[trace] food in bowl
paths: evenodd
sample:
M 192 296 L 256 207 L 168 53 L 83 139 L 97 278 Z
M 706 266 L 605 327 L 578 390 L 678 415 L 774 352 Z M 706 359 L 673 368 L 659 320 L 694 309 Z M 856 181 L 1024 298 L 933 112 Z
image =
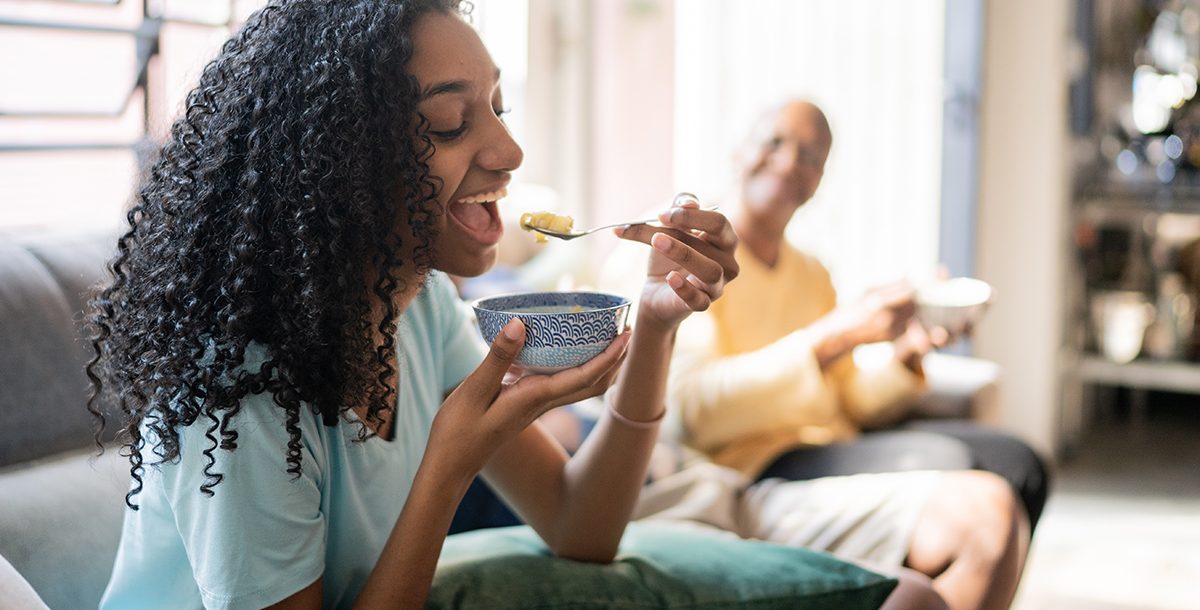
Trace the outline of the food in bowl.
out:
M 472 303 L 482 338 L 490 344 L 496 336 L 513 317 L 520 317 L 526 328 L 525 345 L 515 362 L 528 371 L 535 373 L 549 373 L 581 365 L 600 353 L 624 330 L 630 304 L 627 298 L 607 293 L 575 291 L 571 292 L 541 292 L 510 294 L 477 299 Z
M 526 231 L 531 231 L 535 228 L 544 229 L 559 233 L 569 233 L 573 227 L 573 217 L 564 215 L 559 215 L 546 211 L 526 212 L 520 217 L 520 227 Z M 535 232 L 535 237 L 538 243 L 545 243 L 548 237 L 544 234 Z
M 917 317 L 926 328 L 941 327 L 953 334 L 962 333 L 979 322 L 991 301 L 993 296 L 993 289 L 988 283 L 978 279 L 965 277 L 957 277 L 939 281 L 923 286 L 916 291 Z

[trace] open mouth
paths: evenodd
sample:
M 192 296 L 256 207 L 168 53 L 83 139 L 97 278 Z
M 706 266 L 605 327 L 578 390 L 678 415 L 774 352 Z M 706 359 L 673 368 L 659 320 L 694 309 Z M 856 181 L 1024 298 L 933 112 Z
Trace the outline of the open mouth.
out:
M 497 243 L 502 235 L 503 229 L 498 210 L 497 202 L 507 194 L 506 188 L 501 188 L 496 190 L 467 196 L 451 203 L 448 207 L 449 215 L 470 235 L 476 240 L 486 245 L 491 245 Z

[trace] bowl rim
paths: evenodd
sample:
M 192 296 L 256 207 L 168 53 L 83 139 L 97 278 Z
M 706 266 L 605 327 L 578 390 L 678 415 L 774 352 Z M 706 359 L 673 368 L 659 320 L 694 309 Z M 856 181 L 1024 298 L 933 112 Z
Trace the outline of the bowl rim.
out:
M 957 308 L 967 308 L 990 304 L 995 296 L 995 288 L 988 282 L 978 278 L 967 276 L 958 276 L 937 281 L 917 289 L 914 293 L 913 298 L 917 305 L 921 307 L 932 307 L 952 309 Z M 954 304 L 938 303 L 921 297 L 925 290 L 937 285 L 943 285 L 950 283 L 965 284 L 981 288 L 980 293 L 984 298 L 978 300 L 974 300 L 968 303 Z
M 554 316 L 584 314 L 599 312 L 612 311 L 631 305 L 631 300 L 627 297 L 614 293 L 598 291 L 531 291 L 527 292 L 512 292 L 476 298 L 469 303 L 474 310 L 495 313 L 525 316 Z M 521 296 L 539 296 L 542 295 L 591 295 L 615 298 L 621 301 L 616 304 L 608 307 L 591 309 L 573 312 L 517 312 L 509 310 L 491 308 L 483 305 L 484 301 Z

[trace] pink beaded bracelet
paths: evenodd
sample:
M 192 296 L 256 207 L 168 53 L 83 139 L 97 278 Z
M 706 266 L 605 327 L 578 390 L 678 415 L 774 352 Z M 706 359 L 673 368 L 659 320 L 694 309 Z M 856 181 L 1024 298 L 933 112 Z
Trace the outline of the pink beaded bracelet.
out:
M 665 409 L 657 416 L 653 419 L 648 421 L 639 421 L 630 419 L 616 411 L 610 404 L 607 407 L 608 414 L 617 421 L 631 427 L 639 429 L 655 429 L 665 416 Z

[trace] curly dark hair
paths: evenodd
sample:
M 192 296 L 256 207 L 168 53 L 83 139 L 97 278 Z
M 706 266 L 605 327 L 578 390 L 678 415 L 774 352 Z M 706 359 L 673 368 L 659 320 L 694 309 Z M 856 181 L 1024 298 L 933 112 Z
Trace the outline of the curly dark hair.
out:
M 122 453 L 129 458 L 134 482 L 125 502 L 135 510 L 145 465 L 171 460 L 179 455 L 179 430 L 202 419 L 208 441 L 202 493 L 211 495 L 224 476 L 213 470 L 215 449 L 235 450 L 239 435 L 230 425 L 246 395 L 268 393 L 285 415 L 288 472 L 299 477 L 301 465 L 300 409 L 308 408 L 334 426 L 352 399 L 367 406 L 367 421 L 377 423 L 394 402 L 397 374 L 393 359 L 398 312 L 391 298 L 411 275 L 431 269 L 435 219 L 444 212 L 435 199 L 439 186 L 425 163 L 433 153 L 427 121 L 418 111 L 419 83 L 403 68 L 414 52 L 410 32 L 416 18 L 429 11 L 465 12 L 459 0 L 278 0 L 255 13 L 208 64 L 138 190 L 109 270 L 113 279 L 91 302 L 93 358 L 86 369 L 93 386 L 88 408 L 98 423 L 97 440 L 105 428 L 104 403 L 120 413 Z M 254 371 L 244 365 L 250 344 L 265 347 L 266 360 Z M 406 218 L 416 244 L 402 244 L 395 228 Z M 372 307 L 383 312 L 382 320 L 372 324 Z

